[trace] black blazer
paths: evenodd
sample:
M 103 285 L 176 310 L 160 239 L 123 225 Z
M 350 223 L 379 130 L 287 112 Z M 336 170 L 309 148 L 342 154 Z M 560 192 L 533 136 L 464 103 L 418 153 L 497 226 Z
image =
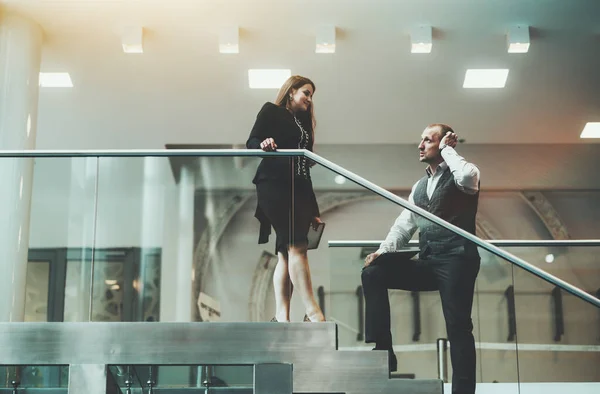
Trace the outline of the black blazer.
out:
M 273 138 L 279 150 L 280 149 L 298 149 L 298 143 L 301 137 L 301 133 L 294 120 L 293 116 L 285 107 L 281 107 L 268 101 L 263 106 L 257 116 L 256 120 L 246 144 L 247 149 L 260 149 L 260 143 L 267 138 Z M 281 180 L 290 178 L 290 159 L 287 157 L 269 157 L 263 159 L 258 168 L 255 176 L 253 180 L 255 184 L 260 181 L 265 180 Z M 309 133 L 309 139 L 308 150 L 312 151 L 314 143 L 312 136 L 312 125 L 308 123 L 308 119 L 299 118 L 302 125 Z

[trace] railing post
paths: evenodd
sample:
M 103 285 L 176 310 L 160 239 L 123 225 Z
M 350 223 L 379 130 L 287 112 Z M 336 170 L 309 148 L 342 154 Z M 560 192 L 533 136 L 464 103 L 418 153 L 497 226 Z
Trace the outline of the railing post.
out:
M 364 297 L 363 290 L 362 286 L 358 286 L 355 293 L 357 297 L 358 307 L 358 326 L 357 341 L 364 341 Z
M 319 306 L 324 316 L 326 314 L 325 309 L 325 290 L 323 286 L 319 286 L 317 290 L 318 300 Z
M 555 332 L 554 341 L 559 342 L 564 334 L 564 318 L 562 296 L 561 290 L 559 287 L 555 287 L 552 291 L 553 306 L 554 312 L 554 326 Z
M 17 366 L 13 367 L 15 368 L 15 374 L 13 378 L 10 382 L 13 388 L 13 394 L 17 394 L 18 392 L 18 387 L 20 386 L 21 382 L 21 377 L 22 367 L 17 365 Z M 9 368 L 7 368 L 8 372 Z
M 204 375 L 203 379 L 202 380 L 202 385 L 205 389 L 205 393 L 208 394 L 210 389 L 211 386 L 212 388 L 212 374 L 213 376 L 212 366 L 206 365 L 201 367 L 202 369 L 202 375 Z
M 438 379 L 442 380 L 444 383 L 448 383 L 448 377 L 447 356 L 447 352 L 448 340 L 445 338 L 437 338 L 437 357 L 438 375 Z
M 420 293 L 415 291 L 414 290 L 411 294 L 413 305 L 413 339 L 412 337 L 413 342 L 417 342 L 420 340 L 421 330 L 421 325 L 420 302 Z
M 148 390 L 148 394 L 153 394 L 154 392 L 154 388 L 156 385 L 157 381 L 156 377 L 157 373 L 157 367 L 151 364 L 148 368 L 149 373 L 147 382 Z
M 508 334 L 507 341 L 511 341 L 515 340 L 516 332 L 516 315 L 515 302 L 514 285 L 509 285 L 506 290 L 504 294 L 506 298 L 507 304 L 508 324 L 508 328 L 509 332 Z

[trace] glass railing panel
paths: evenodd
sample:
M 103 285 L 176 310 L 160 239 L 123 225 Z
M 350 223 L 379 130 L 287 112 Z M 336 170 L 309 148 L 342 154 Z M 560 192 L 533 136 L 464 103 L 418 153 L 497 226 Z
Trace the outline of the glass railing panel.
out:
M 372 239 L 374 234 L 381 234 L 386 231 L 379 223 L 389 223 L 400 211 L 399 207 L 365 188 L 317 163 L 311 170 L 311 176 L 322 219 L 326 224 L 319 247 L 315 250 L 310 250 L 308 254 L 315 295 L 322 286 L 325 295 L 323 299 L 326 318 L 339 322 L 340 346 L 353 346 L 359 336 L 357 325 L 358 309 L 355 301 L 360 283 L 361 262 L 366 254 L 378 248 L 372 248 L 343 250 L 336 248 L 336 257 L 330 256 L 328 241 L 343 239 Z M 400 196 L 407 198 L 407 193 Z
M 25 311 L 25 321 L 88 321 L 91 289 L 90 284 L 92 266 L 91 261 L 95 237 L 97 198 L 96 200 L 98 158 L 92 157 L 45 157 L 25 160 L 34 160 L 34 167 L 29 220 L 29 232 Z M 67 263 L 67 253 L 77 256 Z
M 519 360 L 519 376 L 522 383 L 532 385 L 539 383 L 595 383 L 595 385 L 579 386 L 571 386 L 571 392 L 588 392 L 589 387 L 595 387 L 596 391 L 600 389 L 600 340 L 599 329 L 600 309 L 593 305 L 515 266 L 515 298 Z M 577 256 L 584 256 L 590 252 L 577 251 L 571 259 L 571 253 L 558 256 L 551 264 L 543 262 L 564 280 L 570 279 L 582 289 L 598 296 L 597 290 L 600 286 L 600 267 L 596 264 L 586 264 Z
M 551 384 L 570 392 L 594 392 L 600 379 L 598 373 L 600 342 L 596 323 L 600 317 L 600 309 L 593 305 L 557 287 L 480 247 L 481 263 L 475 290 L 472 316 L 477 353 L 477 383 L 508 383 L 503 388 L 504 392 L 518 392 L 519 388 L 537 390 L 547 387 L 539 384 Z M 363 264 L 360 254 L 364 255 L 374 249 L 373 242 L 363 243 L 363 247 L 330 247 L 332 277 L 331 314 L 338 314 L 351 322 L 358 322 L 357 307 L 349 309 L 342 299 L 353 295 L 350 290 L 359 283 L 356 279 L 344 289 L 341 283 L 352 279 L 351 272 L 355 272 Z M 598 269 L 592 260 L 585 261 L 583 257 L 593 255 L 594 246 L 569 247 L 571 254 L 556 252 L 561 248 L 553 248 L 557 256 L 553 261 L 536 264 L 541 267 L 550 266 L 555 275 L 569 278 L 589 293 L 598 296 L 599 280 Z M 410 366 L 418 371 L 413 351 L 420 346 L 422 352 L 435 350 L 431 345 L 402 346 L 396 338 L 393 345 L 399 357 L 399 368 L 402 372 L 402 356 L 410 360 Z M 360 346 L 353 333 L 359 331 L 360 326 L 340 325 L 340 346 Z M 524 247 L 510 246 L 509 250 L 525 250 L 533 256 L 543 256 L 547 251 L 545 246 L 538 252 L 531 246 Z M 437 366 L 437 360 L 429 359 L 423 365 L 431 374 Z M 392 304 L 393 314 L 410 307 L 408 297 L 400 307 Z M 438 310 L 440 306 L 430 302 L 425 308 L 430 308 L 429 312 L 421 312 L 421 322 L 425 321 L 423 315 L 432 314 L 431 307 Z M 394 299 L 394 291 L 390 291 L 390 300 Z M 453 375 L 449 364 L 449 378 Z M 423 325 L 423 331 L 432 330 Z M 574 255 L 570 264 L 570 254 Z M 417 372 L 417 377 L 425 376 Z
M 503 249 L 519 257 L 538 268 L 592 294 L 600 289 L 600 283 L 598 280 L 600 273 L 598 269 L 597 258 L 600 253 L 600 247 L 590 243 L 591 246 L 585 244 L 572 246 L 564 246 L 553 244 L 551 240 L 548 245 L 522 246 L 511 246 L 503 247 Z
M 276 263 L 274 230 L 266 244 L 258 244 L 260 224 L 255 217 L 257 195 L 253 179 L 262 157 L 218 157 L 173 156 L 169 157 L 100 157 L 99 165 L 97 221 L 95 242 L 92 316 L 94 321 L 268 321 L 275 315 L 271 276 Z M 290 157 L 279 157 L 285 173 L 289 175 Z
M 110 366 L 109 371 L 115 384 L 122 392 L 126 392 L 127 388 L 147 390 L 151 387 L 162 392 L 177 392 L 178 388 L 186 392 L 194 389 L 211 392 L 231 392 L 249 394 L 253 393 L 254 379 L 253 373 L 254 369 L 252 365 L 245 366 L 199 365 L 172 366 L 160 365 L 151 366 L 145 365 L 131 365 L 127 366 Z
M 481 251 L 482 261 L 475 287 L 472 313 L 473 333 L 476 343 L 477 361 L 477 382 L 482 383 L 503 382 L 518 382 L 517 368 L 517 356 L 515 338 L 509 330 L 508 303 L 505 293 L 512 284 L 512 270 L 510 265 L 505 265 Z M 399 290 L 389 290 L 394 344 L 398 357 L 399 367 L 397 372 L 410 375 L 414 374 L 416 378 L 438 378 L 436 339 L 441 338 L 448 338 L 440 298 L 438 292 L 415 292 Z M 328 319 L 338 323 L 338 342 L 341 350 L 357 349 L 370 350 L 373 346 L 364 343 L 364 301 L 362 295 L 360 273 L 364 263 L 364 256 L 377 248 L 371 247 L 330 247 L 331 287 L 327 292 L 329 311 Z M 448 376 L 452 375 L 452 365 L 448 364 Z
M 397 261 L 384 263 L 413 268 L 408 271 L 390 269 L 380 280 L 402 288 L 389 291 L 393 345 L 398 358 L 398 373 L 419 378 L 438 378 L 437 339 L 450 338 L 449 360 L 453 349 L 458 349 L 458 338 L 453 344 L 452 335 L 447 332 L 444 310 L 439 292 L 440 286 L 445 282 L 445 293 L 466 299 L 458 309 L 463 311 L 471 307 L 471 321 L 464 321 L 465 327 L 472 323 L 472 333 L 475 343 L 476 360 L 474 366 L 476 383 L 518 382 L 517 351 L 514 337 L 509 339 L 508 309 L 505 292 L 512 284 L 512 266 L 502 259 L 482 251 L 479 260 L 462 258 L 452 264 L 460 264 L 460 270 L 451 265 L 452 273 L 446 273 L 439 256 L 452 260 L 478 249 L 460 235 L 451 241 L 457 244 L 453 246 L 442 240 L 431 239 L 420 253 L 411 246 L 402 251 L 404 257 L 396 257 Z M 379 246 L 370 244 L 370 247 L 348 248 L 330 248 L 330 290 L 326 291 L 330 304 L 328 317 L 339 322 L 339 348 L 370 350 L 375 344 L 364 344 L 360 305 L 361 272 L 365 257 Z M 393 201 L 397 197 L 384 191 L 382 196 L 363 187 L 347 179 L 342 185 L 348 190 L 336 192 L 338 200 L 343 202 L 323 215 L 324 221 L 333 223 L 329 229 L 336 239 L 363 239 L 384 238 L 403 208 Z M 420 228 L 430 227 L 429 234 L 439 231 L 441 227 L 415 213 Z M 449 361 L 447 378 L 451 382 L 454 370 Z M 502 349 L 484 345 L 491 343 L 502 343 Z M 418 230 L 413 233 L 413 240 L 418 239 Z M 420 261 L 404 261 L 412 256 Z M 366 300 L 369 296 L 362 287 L 362 292 Z M 331 174 L 331 178 L 344 176 Z M 459 363 L 466 365 L 463 358 Z M 473 297 L 470 305 L 470 291 Z M 443 236 L 452 238 L 450 233 Z M 458 330 L 463 334 L 467 329 Z
M 143 386 L 141 381 L 137 375 L 134 366 L 128 365 L 108 365 L 107 382 L 107 387 L 109 391 L 126 393 L 128 389 L 132 390 L 136 389 L 140 390 Z
M 19 392 L 29 389 L 63 389 L 65 391 L 53 390 L 52 393 L 67 393 L 69 371 L 67 365 L 63 365 L 45 366 L 41 365 L 31 366 L 20 365 L 16 366 L 6 366 L 0 366 L 0 392 L 4 392 L 2 389 L 6 388 L 15 389 Z M 12 391 L 6 390 L 7 393 Z
M 513 266 L 506 261 L 482 248 L 477 248 L 481 259 L 479 273 L 476 281 L 473 305 L 473 320 L 478 362 L 477 369 L 478 383 L 511 383 L 518 382 L 516 335 L 514 327 L 512 289 L 513 291 Z

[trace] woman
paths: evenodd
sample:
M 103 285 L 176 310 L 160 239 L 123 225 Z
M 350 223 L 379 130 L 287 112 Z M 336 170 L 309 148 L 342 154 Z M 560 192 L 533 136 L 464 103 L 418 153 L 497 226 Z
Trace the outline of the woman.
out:
M 318 208 L 310 177 L 310 166 L 305 157 L 266 157 L 260 163 L 253 181 L 257 190 L 258 203 L 255 216 L 261 223 L 259 243 L 267 243 L 272 225 L 276 234 L 276 250 L 278 261 L 273 278 L 276 306 L 276 315 L 271 321 L 290 322 L 290 303 L 293 287 L 300 293 L 305 309 L 304 321 L 320 322 L 325 320 L 322 312 L 314 297 L 307 256 L 307 236 L 310 226 L 316 227 L 321 222 Z M 313 151 L 315 122 L 312 102 L 315 86 L 309 79 L 299 76 L 292 76 L 281 87 L 274 104 L 267 101 L 258 114 L 246 145 L 250 149 L 261 149 L 268 152 L 278 149 L 307 149 Z M 293 213 L 293 226 L 290 225 L 290 208 Z

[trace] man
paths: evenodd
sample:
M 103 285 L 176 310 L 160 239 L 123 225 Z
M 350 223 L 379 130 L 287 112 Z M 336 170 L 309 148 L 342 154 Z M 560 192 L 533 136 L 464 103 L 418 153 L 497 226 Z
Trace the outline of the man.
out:
M 385 240 L 377 251 L 367 256 L 362 273 L 363 290 L 366 303 L 366 343 L 376 343 L 375 349 L 388 350 L 390 370 L 397 370 L 397 361 L 392 348 L 388 289 L 400 289 L 412 291 L 439 291 L 450 347 L 453 370 L 452 394 L 471 394 L 475 392 L 475 351 L 471 313 L 475 280 L 478 273 L 480 260 L 476 245 L 456 234 L 408 210 L 404 210 L 396 220 Z M 428 164 L 426 175 L 414 185 L 409 197 L 410 202 L 452 224 L 474 234 L 479 192 L 480 172 L 476 166 L 468 162 L 456 152 L 457 136 L 449 125 L 442 124 L 432 124 L 423 131 L 419 145 L 420 161 Z M 405 246 L 417 229 L 419 230 L 419 242 L 420 250 L 418 259 L 408 259 L 394 252 Z

